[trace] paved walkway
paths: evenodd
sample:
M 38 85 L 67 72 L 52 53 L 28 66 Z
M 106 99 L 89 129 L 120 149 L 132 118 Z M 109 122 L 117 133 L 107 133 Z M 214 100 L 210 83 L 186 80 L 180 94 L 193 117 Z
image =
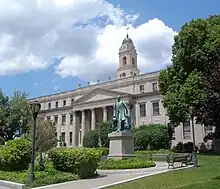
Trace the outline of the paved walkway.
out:
M 117 170 L 113 171 L 111 170 L 105 171 L 97 170 L 100 175 L 100 177 L 92 179 L 86 179 L 75 181 L 64 183 L 53 185 L 41 187 L 37 188 L 39 189 L 61 189 L 59 188 L 66 189 L 100 189 L 113 184 L 123 183 L 123 182 L 137 179 L 142 178 L 153 175 L 170 171 L 172 171 L 172 169 L 168 169 L 167 167 L 167 163 L 165 162 L 157 162 L 157 163 L 156 167 L 143 169 L 123 170 Z

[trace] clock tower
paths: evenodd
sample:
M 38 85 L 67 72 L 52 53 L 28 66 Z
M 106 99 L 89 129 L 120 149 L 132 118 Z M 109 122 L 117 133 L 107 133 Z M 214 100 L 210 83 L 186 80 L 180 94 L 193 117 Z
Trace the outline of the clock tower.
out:
M 121 46 L 119 50 L 119 67 L 117 71 L 117 79 L 129 77 L 137 75 L 139 75 L 139 71 L 140 72 L 137 66 L 137 53 L 134 45 L 132 40 L 129 38 L 128 33 L 126 37 L 123 41 Z

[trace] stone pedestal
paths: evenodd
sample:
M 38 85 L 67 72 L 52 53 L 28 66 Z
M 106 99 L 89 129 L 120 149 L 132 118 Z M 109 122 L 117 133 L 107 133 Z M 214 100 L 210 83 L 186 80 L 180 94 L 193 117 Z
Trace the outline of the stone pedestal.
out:
M 113 132 L 108 134 L 108 137 L 110 141 L 109 152 L 108 158 L 117 159 L 121 159 L 124 157 L 135 157 L 134 150 L 134 142 L 133 133 L 129 131 L 123 131 L 121 132 Z

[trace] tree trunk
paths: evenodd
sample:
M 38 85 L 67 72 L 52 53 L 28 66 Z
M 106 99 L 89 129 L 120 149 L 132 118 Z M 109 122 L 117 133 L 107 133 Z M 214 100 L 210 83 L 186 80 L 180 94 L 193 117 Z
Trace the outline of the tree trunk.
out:
M 214 138 L 219 139 L 220 139 L 220 121 L 216 124 L 215 129 L 215 133 L 216 137 Z
M 213 142 L 214 142 L 214 152 L 219 153 L 220 153 L 220 121 L 218 121 L 215 127 L 215 138 Z
M 43 163 L 42 149 L 39 149 L 39 157 L 40 157 L 39 161 L 40 171 L 46 170 L 45 169 L 44 162 Z

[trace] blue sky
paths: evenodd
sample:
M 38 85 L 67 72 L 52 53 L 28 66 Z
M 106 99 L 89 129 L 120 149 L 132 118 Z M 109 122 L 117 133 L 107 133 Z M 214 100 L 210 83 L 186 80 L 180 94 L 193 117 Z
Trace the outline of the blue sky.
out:
M 99 4 L 100 8 L 95 4 L 79 4 L 83 11 L 89 12 L 86 16 L 82 14 L 81 10 L 74 10 L 75 4 L 67 4 L 74 9 L 62 15 L 63 6 L 47 9 L 39 6 L 36 10 L 36 4 L 19 4 L 24 10 L 29 9 L 37 11 L 38 16 L 33 16 L 30 10 L 30 16 L 24 17 L 20 9 L 17 10 L 14 0 L 1 0 L 6 10 L 0 9 L 0 23 L 4 25 L 4 33 L 0 31 L 0 86 L 6 95 L 12 95 L 14 90 L 18 90 L 24 92 L 28 92 L 30 97 L 35 97 L 76 88 L 79 84 L 86 86 L 88 81 L 95 82 L 98 78 L 101 82 L 107 80 L 107 74 L 114 78 L 114 72 L 117 68 L 117 52 L 120 44 L 126 34 L 125 25 L 132 24 L 130 33 L 140 52 L 141 71 L 146 72 L 162 68 L 170 60 L 172 40 L 174 34 L 179 31 L 181 27 L 184 23 L 196 18 L 205 18 L 211 14 L 219 14 L 220 0 L 214 0 L 205 1 L 197 0 L 189 0 L 181 1 L 171 0 L 163 1 L 147 0 L 143 1 L 123 0 L 109 0 L 107 3 L 102 1 L 103 5 Z M 162 53 L 167 52 L 166 56 L 161 57 L 151 52 L 150 45 L 158 43 L 158 51 Z M 1 16 L 7 11 L 12 9 L 16 10 L 14 15 L 10 15 L 6 18 Z M 169 39 L 166 45 L 161 44 L 160 40 L 165 41 Z M 109 14 L 103 13 L 105 9 L 110 10 Z M 75 28 L 74 23 L 78 23 L 80 28 Z M 41 11 L 47 16 L 43 18 L 41 17 Z M 58 21 L 54 18 L 56 14 L 59 17 Z M 52 7 L 49 3 L 43 6 Z M 128 14 L 133 19 L 127 19 Z M 96 8 L 90 10 L 91 5 Z M 65 57 L 64 60 L 58 57 Z M 44 0 L 50 2 L 54 0 Z M 116 57 L 111 59 L 112 55 Z M 45 22 L 41 22 L 42 18 Z M 57 58 L 55 62 L 54 57 Z

